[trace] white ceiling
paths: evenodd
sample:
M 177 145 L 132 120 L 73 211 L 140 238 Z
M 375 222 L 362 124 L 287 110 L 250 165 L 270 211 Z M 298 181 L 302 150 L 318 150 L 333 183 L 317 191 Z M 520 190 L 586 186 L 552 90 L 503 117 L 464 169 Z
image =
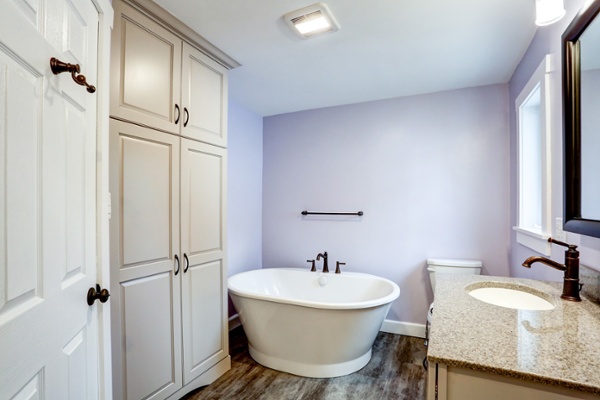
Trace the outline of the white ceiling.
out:
M 285 13 L 313 4 L 315 0 L 155 0 L 162 6 L 242 65 L 230 71 L 230 95 L 233 100 L 262 116 L 266 116 L 302 110 L 507 82 L 510 78 L 536 31 L 534 23 L 535 4 L 533 0 L 324 0 L 342 27 L 338 32 L 305 40 L 299 39 L 281 19 Z

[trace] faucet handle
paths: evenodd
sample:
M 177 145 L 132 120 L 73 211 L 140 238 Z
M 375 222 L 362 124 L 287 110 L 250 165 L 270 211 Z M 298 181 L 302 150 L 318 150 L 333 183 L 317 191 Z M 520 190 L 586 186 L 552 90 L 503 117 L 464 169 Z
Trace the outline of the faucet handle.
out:
M 307 262 L 311 262 L 312 264 L 311 272 L 316 272 L 315 260 L 314 259 L 312 260 L 307 260 Z
M 549 239 L 548 237 L 548 242 L 556 244 L 562 246 L 566 247 L 570 250 L 568 251 L 576 251 L 576 250 L 578 246 L 574 245 L 571 245 L 561 241 L 559 241 L 551 237 Z
M 346 265 L 346 263 L 345 262 L 341 262 L 337 261 L 336 264 L 336 268 L 335 272 L 336 274 L 340 274 L 341 272 L 340 265 Z

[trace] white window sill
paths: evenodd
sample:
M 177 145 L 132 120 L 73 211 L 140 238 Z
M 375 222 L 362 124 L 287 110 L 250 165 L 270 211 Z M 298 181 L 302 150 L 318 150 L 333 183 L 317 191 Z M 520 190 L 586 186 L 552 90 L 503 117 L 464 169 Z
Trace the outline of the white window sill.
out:
M 551 256 L 551 243 L 548 242 L 549 235 L 525 229 L 518 227 L 512 227 L 516 232 L 516 238 L 518 243 L 531 249 L 543 255 L 547 256 Z

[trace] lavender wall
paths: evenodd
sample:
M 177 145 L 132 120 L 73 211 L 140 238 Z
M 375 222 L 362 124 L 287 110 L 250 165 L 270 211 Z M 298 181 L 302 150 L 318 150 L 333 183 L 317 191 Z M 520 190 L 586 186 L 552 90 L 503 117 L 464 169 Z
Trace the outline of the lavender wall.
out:
M 508 276 L 509 182 L 508 85 L 495 85 L 439 93 L 299 112 L 264 118 L 263 266 L 268 267 L 309 267 L 305 260 L 315 258 L 318 252 L 329 251 L 331 266 L 337 260 L 346 262 L 345 271 L 373 273 L 398 282 L 402 295 L 392 306 L 388 319 L 424 324 L 427 307 L 433 298 L 424 261 L 429 257 L 482 259 L 487 274 Z M 304 210 L 364 211 L 364 217 L 301 217 L 300 212 Z
M 264 119 L 264 149 L 263 146 L 263 118 L 232 102 L 229 107 L 229 192 L 228 207 L 229 275 L 255 268 L 283 266 L 307 268 L 306 260 L 325 250 L 329 252 L 332 267 L 336 260 L 348 262 L 344 270 L 374 273 L 398 282 L 402 291 L 400 299 L 394 303 L 388 318 L 409 322 L 424 323 L 426 310 L 432 296 L 425 268 L 426 257 L 474 258 L 484 260 L 484 273 L 552 280 L 562 280 L 562 272 L 536 265 L 530 271 L 519 266 L 533 251 L 518 244 L 511 227 L 516 225 L 517 166 L 515 100 L 545 55 L 552 54 L 554 69 L 551 80 L 552 102 L 552 218 L 562 217 L 562 127 L 560 37 L 585 0 L 566 1 L 567 15 L 559 23 L 539 29 L 508 85 L 500 85 L 285 114 Z M 580 245 L 582 262 L 600 271 L 600 240 L 568 233 L 567 241 Z M 364 210 L 364 217 L 300 217 L 303 209 L 326 210 Z M 564 250 L 554 247 L 552 258 L 561 262 Z
M 549 26 L 539 28 L 530 46 L 516 70 L 509 84 L 510 100 L 509 104 L 510 114 L 511 195 L 510 218 L 511 226 L 516 225 L 517 215 L 517 165 L 515 100 L 531 76 L 546 54 L 551 54 L 553 60 L 554 70 L 551 76 L 551 91 L 552 161 L 551 165 L 552 187 L 552 218 L 553 226 L 556 217 L 562 217 L 563 197 L 562 178 L 563 174 L 562 155 L 562 112 L 561 89 L 561 36 L 571 21 L 583 4 L 585 0 L 573 0 L 565 2 L 567 15 L 559 22 Z M 521 263 L 529 256 L 535 253 L 531 250 L 517 243 L 515 233 L 510 229 L 511 248 L 510 255 L 511 276 L 550 280 L 562 280 L 562 272 L 537 264 L 530 270 L 521 267 Z M 600 269 L 600 239 L 591 238 L 575 234 L 567 233 L 567 242 L 580 245 L 581 257 L 581 262 L 595 269 Z M 563 262 L 564 248 L 553 246 L 552 258 L 558 261 Z
M 262 165 L 263 151 L 262 147 L 263 123 L 262 117 L 248 110 L 234 102 L 230 100 L 228 112 L 228 209 L 228 275 L 262 267 Z

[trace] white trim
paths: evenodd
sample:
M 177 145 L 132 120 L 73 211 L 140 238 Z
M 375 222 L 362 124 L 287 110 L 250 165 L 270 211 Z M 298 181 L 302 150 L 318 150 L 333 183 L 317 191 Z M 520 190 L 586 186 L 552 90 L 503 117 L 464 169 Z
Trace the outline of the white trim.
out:
M 379 331 L 406 336 L 410 336 L 420 338 L 425 338 L 425 325 L 421 324 L 406 322 L 385 319 Z
M 110 292 L 119 288 L 110 288 L 110 269 L 109 222 L 107 212 L 110 202 L 108 180 L 109 169 L 108 160 L 108 138 L 110 71 L 110 57 L 111 37 L 114 17 L 114 13 L 110 0 L 91 0 L 98 12 L 98 47 L 97 86 L 100 90 L 96 91 L 97 99 L 97 152 L 98 156 L 96 168 L 97 180 L 96 192 L 97 220 L 97 282 L 104 288 L 108 288 Z M 109 400 L 113 398 L 112 386 L 111 323 L 110 304 L 98 307 L 98 343 L 99 349 L 98 382 L 99 398 Z
M 187 395 L 200 387 L 209 385 L 215 381 L 224 374 L 231 369 L 231 357 L 227 356 L 204 372 L 199 376 L 188 383 L 167 398 L 169 400 L 183 399 Z
M 517 238 L 516 236 L 517 242 L 537 252 L 546 256 L 551 256 L 551 243 L 547 241 L 550 235 L 527 230 L 516 226 L 512 228 L 516 232 Z
M 517 226 L 513 228 L 517 233 L 517 242 L 538 252 L 545 255 L 550 255 L 550 245 L 546 240 L 552 235 L 551 178 L 551 146 L 552 134 L 551 113 L 552 109 L 550 88 L 551 84 L 550 78 L 552 73 L 555 69 L 551 55 L 546 55 L 528 81 L 515 101 L 517 132 L 517 155 L 518 167 L 517 176 L 518 180 L 517 191 Z M 521 196 L 522 189 L 521 168 L 525 155 L 522 154 L 521 146 L 522 136 L 522 126 L 521 109 L 532 93 L 538 86 L 540 90 L 540 102 L 542 141 L 542 150 L 541 160 L 542 164 L 541 177 L 541 198 L 541 228 L 539 232 L 534 231 L 522 225 L 521 211 L 522 213 Z

